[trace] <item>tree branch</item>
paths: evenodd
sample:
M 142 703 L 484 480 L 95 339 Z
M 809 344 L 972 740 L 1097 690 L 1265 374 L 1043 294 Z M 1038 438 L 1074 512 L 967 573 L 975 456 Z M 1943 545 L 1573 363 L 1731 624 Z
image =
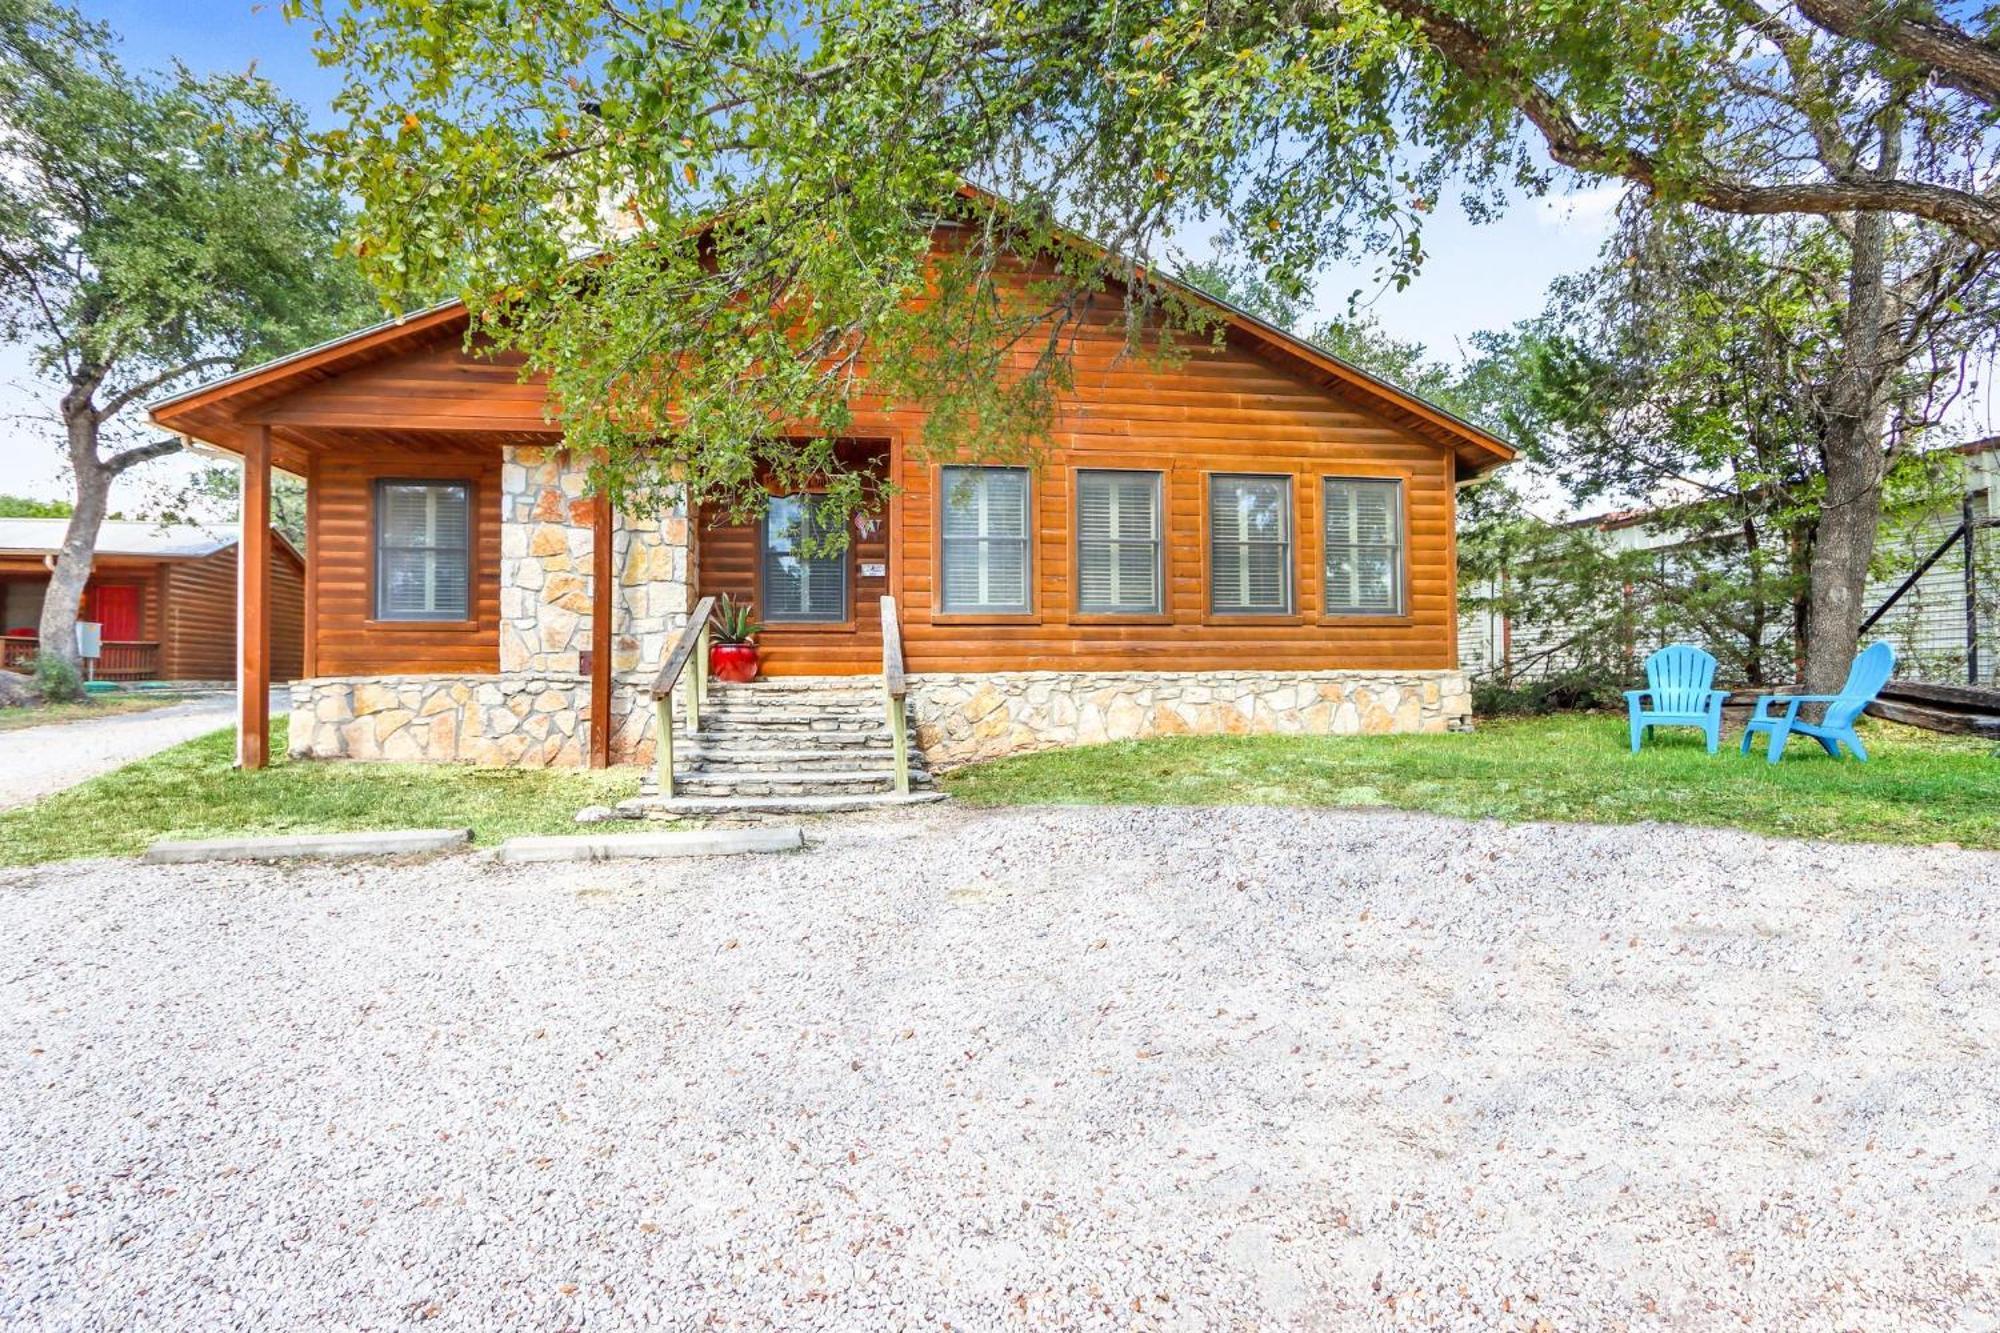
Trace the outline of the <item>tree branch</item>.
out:
M 199 370 L 235 364 L 236 357 L 227 355 L 211 355 L 193 359 L 134 384 L 114 395 L 98 411 L 99 420 L 108 419 L 124 407 L 175 380 Z
M 1815 25 L 1836 36 L 1866 42 L 1930 68 L 1943 83 L 1989 105 L 2000 106 L 2000 50 L 1950 23 L 1935 17 L 1919 17 L 1909 12 L 1912 7 L 1891 5 L 1878 0 L 1797 0 L 1797 10 Z
M 129 449 L 105 459 L 101 465 L 107 474 L 116 476 L 137 465 L 181 451 L 184 447 L 179 439 L 165 438 Z
M 1472 26 L 1419 0 L 1383 0 L 1388 9 L 1414 22 L 1442 57 L 1476 79 L 1499 88 L 1540 134 L 1551 157 L 1559 164 L 1587 174 L 1617 176 L 1678 199 L 1721 212 L 1750 215 L 1872 213 L 1892 213 L 1921 218 L 1945 226 L 1988 250 L 2000 250 L 2000 204 L 1964 190 L 1896 177 L 1759 184 L 1719 173 L 1688 179 L 1662 180 L 1655 157 L 1642 147 L 1598 141 L 1585 130 L 1562 100 L 1535 82 L 1506 67 L 1487 38 Z

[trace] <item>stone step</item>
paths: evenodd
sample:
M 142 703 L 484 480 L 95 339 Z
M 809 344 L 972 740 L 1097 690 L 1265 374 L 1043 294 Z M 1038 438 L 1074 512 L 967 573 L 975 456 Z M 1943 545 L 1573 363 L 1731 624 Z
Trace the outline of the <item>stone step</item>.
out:
M 713 718 L 732 723 L 873 723 L 878 727 L 888 726 L 888 716 L 879 705 L 871 705 L 866 709 L 741 709 L 733 705 L 711 706 L 702 710 L 702 722 Z
M 885 703 L 885 697 L 879 690 L 832 693 L 817 692 L 762 691 L 754 687 L 727 690 L 711 689 L 704 704 L 756 708 L 811 709 L 871 708 L 881 709 Z
M 690 771 L 712 772 L 723 771 L 755 772 L 869 770 L 893 769 L 894 749 L 885 742 L 863 748 L 846 747 L 821 749 L 748 749 L 736 747 L 700 747 L 685 757 Z M 923 765 L 917 756 L 911 755 L 912 775 L 922 771 Z
M 849 734 L 888 733 L 887 721 L 879 716 L 829 716 L 793 717 L 762 715 L 712 715 L 705 712 L 701 717 L 702 733 L 807 735 L 814 734 Z
M 944 793 L 935 791 L 912 792 L 906 795 L 890 792 L 869 794 L 745 796 L 679 795 L 670 799 L 647 794 L 620 802 L 619 811 L 629 816 L 661 819 L 755 817 L 774 815 L 836 814 L 924 804 L 944 800 Z
M 887 729 L 802 731 L 795 728 L 737 728 L 706 730 L 691 734 L 679 731 L 675 733 L 676 752 L 697 756 L 720 750 L 745 753 L 775 751 L 855 754 L 878 750 L 886 754 L 892 751 L 892 739 Z M 914 759 L 916 746 L 911 746 Z
M 893 791 L 896 782 L 893 768 L 855 770 L 832 769 L 809 771 L 686 770 L 675 774 L 676 794 L 699 795 L 742 795 L 751 796 L 853 794 Z M 657 791 L 649 781 L 641 785 L 641 796 Z

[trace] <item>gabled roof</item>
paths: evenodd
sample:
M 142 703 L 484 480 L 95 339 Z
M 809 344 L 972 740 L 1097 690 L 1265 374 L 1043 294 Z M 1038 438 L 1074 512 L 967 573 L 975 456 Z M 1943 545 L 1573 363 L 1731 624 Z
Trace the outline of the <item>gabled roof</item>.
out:
M 1135 264 L 1132 271 L 1144 281 L 1171 290 L 1181 298 L 1216 312 L 1230 329 L 1260 347 L 1311 368 L 1407 428 L 1450 449 L 1468 466 L 1464 476 L 1474 476 L 1516 458 L 1516 447 L 1487 430 L 1344 359 L 1305 338 L 1273 324 L 1178 277 Z M 958 195 L 1005 211 L 1012 207 L 1009 199 L 967 181 L 959 186 Z M 1068 228 L 1058 228 L 1058 233 L 1071 244 L 1103 257 L 1112 253 L 1106 244 Z
M 198 524 L 161 524 L 152 522 L 108 519 L 102 523 L 95 551 L 96 555 L 159 559 L 198 559 L 237 544 L 239 525 L 228 523 Z M 36 518 L 0 518 L 0 555 L 55 555 L 61 547 L 70 519 L 62 517 Z M 285 536 L 273 529 L 278 544 L 297 554 Z
M 231 408 L 247 408 L 384 357 L 463 332 L 470 319 L 462 302 L 454 300 L 361 330 L 157 400 L 149 406 L 149 415 L 158 426 L 240 451 L 241 428 L 229 419 Z M 1133 266 L 1141 279 L 1170 289 L 1184 299 L 1215 311 L 1232 334 L 1287 364 L 1313 382 L 1335 388 L 1415 434 L 1453 453 L 1460 463 L 1460 479 L 1470 478 L 1514 459 L 1514 446 L 1488 431 L 1285 330 L 1177 278 Z M 968 184 L 960 189 L 963 196 L 1005 205 L 1004 199 Z M 1105 254 L 1105 246 L 1071 231 L 1070 241 Z

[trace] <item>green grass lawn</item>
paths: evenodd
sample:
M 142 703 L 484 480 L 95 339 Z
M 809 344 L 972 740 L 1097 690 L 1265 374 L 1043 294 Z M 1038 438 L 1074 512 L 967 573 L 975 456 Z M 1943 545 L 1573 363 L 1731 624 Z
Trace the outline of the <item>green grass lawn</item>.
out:
M 0 708 L 0 732 L 117 715 L 151 711 L 188 701 L 189 695 L 165 691 L 160 692 L 100 694 L 75 702 Z
M 277 761 L 260 773 L 233 770 L 233 732 L 223 729 L 17 810 L 0 813 L 0 864 L 26 864 L 86 857 L 136 854 L 157 838 L 197 838 L 401 828 L 471 827 L 477 843 L 490 844 L 512 835 L 574 831 L 573 814 L 586 805 L 611 803 L 637 792 L 639 770 L 505 769 L 410 764 Z M 273 719 L 273 751 L 284 753 L 286 721 Z
M 1063 804 L 1386 806 L 1470 818 L 1616 823 L 1650 820 L 1729 827 L 1800 838 L 2000 848 L 2000 762 L 1990 741 L 1940 737 L 1894 724 L 1865 722 L 1863 734 L 1873 762 L 1833 761 L 1812 741 L 1795 737 L 1780 766 L 1766 765 L 1761 741 L 1748 759 L 1735 753 L 1735 734 L 1726 734 L 1723 753 L 1708 757 L 1696 732 L 1665 730 L 1637 756 L 1629 754 L 1625 720 L 1598 714 L 1484 721 L 1473 734 L 1364 737 L 1176 737 L 1045 752 L 972 766 L 946 778 L 953 796 L 978 805 Z

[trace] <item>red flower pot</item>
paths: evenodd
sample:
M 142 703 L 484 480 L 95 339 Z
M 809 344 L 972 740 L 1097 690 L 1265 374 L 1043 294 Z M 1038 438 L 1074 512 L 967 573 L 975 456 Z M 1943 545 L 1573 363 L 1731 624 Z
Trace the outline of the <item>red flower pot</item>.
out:
M 758 673 L 758 649 L 754 643 L 713 643 L 709 650 L 709 666 L 712 677 L 726 683 L 748 683 L 754 681 Z

